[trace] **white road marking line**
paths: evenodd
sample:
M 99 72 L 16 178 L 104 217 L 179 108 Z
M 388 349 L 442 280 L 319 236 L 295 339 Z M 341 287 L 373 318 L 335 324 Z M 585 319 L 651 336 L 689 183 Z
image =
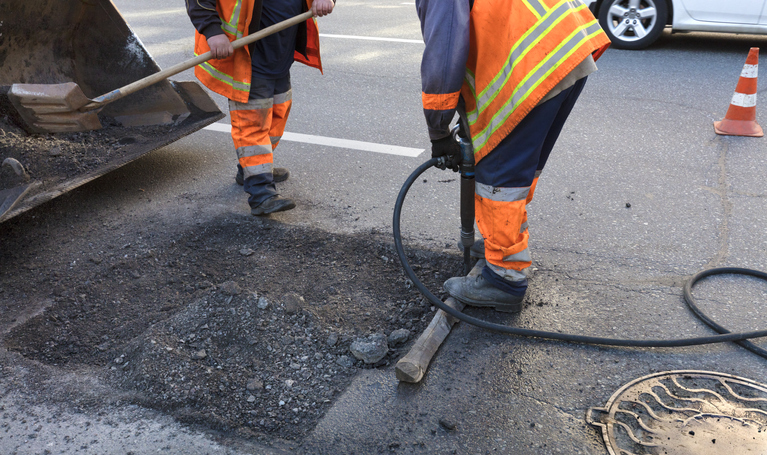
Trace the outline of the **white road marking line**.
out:
M 362 36 L 346 35 L 324 34 L 320 33 L 320 37 L 347 39 L 365 40 L 376 41 L 399 42 L 403 43 L 424 44 L 422 40 L 406 39 L 394 38 L 376 37 Z
M 326 137 L 296 133 L 285 132 L 281 140 L 305 143 L 364 151 L 410 157 L 418 157 L 425 149 L 421 149 L 382 144 L 336 138 Z M 204 128 L 204 129 L 221 132 L 231 133 L 231 126 L 220 123 L 215 123 Z
M 159 15 L 186 15 L 186 8 L 173 8 L 169 9 L 160 10 L 154 9 L 147 11 L 140 11 L 124 12 L 120 11 L 122 16 L 127 19 L 135 19 L 148 18 L 155 17 Z

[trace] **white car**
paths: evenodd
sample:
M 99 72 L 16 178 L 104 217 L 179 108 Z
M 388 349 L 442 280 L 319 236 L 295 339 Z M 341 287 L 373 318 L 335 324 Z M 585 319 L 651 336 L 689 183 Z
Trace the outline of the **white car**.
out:
M 754 34 L 767 34 L 767 11 L 765 7 L 767 0 L 583 0 L 595 15 L 616 48 L 629 49 L 640 49 L 648 46 L 656 40 L 668 24 L 673 31 L 695 31 Z

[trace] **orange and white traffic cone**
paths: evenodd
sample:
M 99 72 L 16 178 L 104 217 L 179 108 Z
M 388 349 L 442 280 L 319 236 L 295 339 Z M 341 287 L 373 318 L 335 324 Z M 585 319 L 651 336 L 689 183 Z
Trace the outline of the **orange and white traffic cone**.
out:
M 714 123 L 716 133 L 722 135 L 761 137 L 765 134 L 756 120 L 757 82 L 758 70 L 759 48 L 751 48 L 729 107 L 724 119 Z

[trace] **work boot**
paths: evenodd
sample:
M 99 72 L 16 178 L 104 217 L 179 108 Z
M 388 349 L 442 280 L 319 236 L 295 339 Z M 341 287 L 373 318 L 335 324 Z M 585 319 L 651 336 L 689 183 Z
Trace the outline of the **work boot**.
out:
M 277 167 L 273 169 L 272 173 L 273 175 L 273 182 L 278 183 L 283 182 L 287 180 L 290 174 L 288 168 Z M 236 182 L 239 186 L 244 184 L 244 177 L 242 168 L 238 165 L 238 171 L 235 177 Z
M 443 285 L 446 292 L 454 298 L 470 306 L 481 307 L 491 307 L 500 312 L 508 312 L 515 313 L 521 311 L 524 296 L 516 296 L 505 292 L 493 286 L 484 278 L 482 274 L 476 276 L 456 277 L 448 279 Z
M 296 206 L 293 200 L 276 195 L 265 200 L 264 202 L 251 209 L 251 214 L 257 216 L 267 215 L 272 213 L 284 211 L 292 209 Z
M 484 239 L 478 239 L 470 248 L 470 257 L 478 259 L 484 259 L 485 255 L 485 248 Z M 462 254 L 464 251 L 464 247 L 460 240 L 458 242 L 458 247 Z

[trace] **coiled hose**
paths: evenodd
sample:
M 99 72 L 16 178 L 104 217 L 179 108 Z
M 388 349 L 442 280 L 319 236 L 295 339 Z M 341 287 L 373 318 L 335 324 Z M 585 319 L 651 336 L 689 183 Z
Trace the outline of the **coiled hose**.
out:
M 438 163 L 439 158 L 433 158 L 417 168 L 404 183 L 396 200 L 393 217 L 393 232 L 396 251 L 406 274 L 416 287 L 433 305 L 454 317 L 469 324 L 491 331 L 519 336 L 563 341 L 573 343 L 610 346 L 666 348 L 712 344 L 732 341 L 762 357 L 767 358 L 767 351 L 746 340 L 767 336 L 767 330 L 738 333 L 732 333 L 712 320 L 698 308 L 692 295 L 692 289 L 697 282 L 706 277 L 719 274 L 734 274 L 747 275 L 767 280 L 767 273 L 743 268 L 714 268 L 703 271 L 692 277 L 684 286 L 684 295 L 686 303 L 695 315 L 721 335 L 693 338 L 665 340 L 642 340 L 618 339 L 568 334 L 512 327 L 490 322 L 467 315 L 449 306 L 428 290 L 416 276 L 407 259 L 402 242 L 400 226 L 401 213 L 405 198 L 410 188 L 420 175 Z

